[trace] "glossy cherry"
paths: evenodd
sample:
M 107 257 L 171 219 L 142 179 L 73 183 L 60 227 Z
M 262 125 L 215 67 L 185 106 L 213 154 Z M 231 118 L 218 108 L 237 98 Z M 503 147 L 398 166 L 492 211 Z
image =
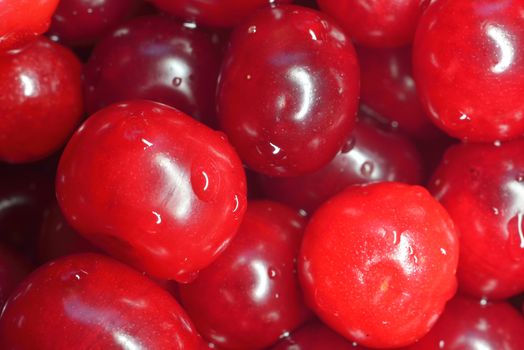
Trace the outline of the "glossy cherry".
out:
M 396 181 L 417 184 L 422 181 L 422 161 L 413 143 L 400 134 L 384 130 L 375 123 L 368 119 L 361 119 L 356 125 L 354 132 L 347 143 L 331 162 L 316 172 L 298 177 L 288 178 L 267 177 L 262 175 L 258 176 L 257 181 L 266 197 L 271 198 L 308 212 L 312 212 L 329 198 L 343 190 L 350 185 L 386 181 Z
M 368 113 L 383 119 L 418 140 L 435 140 L 441 132 L 430 120 L 420 103 L 412 74 L 411 55 L 411 48 L 375 49 L 357 47 L 357 53 L 359 60 L 361 72 L 361 98 L 362 108 Z
M 447 209 L 455 222 L 460 232 L 461 247 L 458 274 L 459 286 L 463 291 L 479 297 L 498 298 L 505 298 L 524 291 L 524 237 L 523 233 L 524 201 L 524 140 L 518 140 L 496 145 L 464 144 L 451 147 L 446 153 L 442 162 L 429 185 L 431 191 Z
M 30 41 L 47 30 L 49 26 L 51 17 L 60 0 L 3 0 L 0 5 L 0 54 L 6 50 L 16 48 Z
M 85 86 L 86 110 L 91 114 L 112 103 L 138 98 L 149 99 L 166 104 L 179 109 L 198 120 L 210 123 L 215 119 L 215 92 L 221 58 L 220 46 L 213 42 L 212 34 L 199 28 L 189 27 L 166 16 L 151 16 L 135 19 L 116 29 L 113 33 L 97 44 L 85 70 Z
M 377 47 L 396 47 L 406 45 L 412 42 L 419 18 L 423 10 L 421 4 L 424 2 L 420 0 L 398 0 L 394 1 L 386 0 L 365 1 L 357 0 L 317 0 L 319 7 L 325 12 L 337 20 L 350 36 L 358 43 L 366 46 Z
M 486 350 L 515 350 L 524 349 L 524 318 L 507 303 L 490 303 L 462 297 L 456 297 L 447 304 L 444 312 L 430 332 L 418 342 L 404 350 L 467 350 L 471 349 Z
M 61 158 L 57 175 L 57 196 L 64 215 L 72 227 L 96 245 L 122 260 L 155 277 L 182 281 L 194 278 L 196 272 L 210 264 L 226 247 L 235 234 L 245 210 L 246 194 L 245 174 L 239 159 L 223 134 L 212 130 L 177 110 L 151 101 L 137 100 L 107 107 L 89 118 L 70 140 Z
M 0 308 L 4 305 L 11 293 L 30 271 L 30 265 L 24 258 L 18 255 L 3 245 L 0 245 Z
M 161 9 L 184 20 L 214 27 L 232 27 L 237 25 L 257 10 L 265 7 L 269 7 L 272 4 L 289 3 L 293 0 L 222 0 L 218 1 L 186 0 L 179 0 L 175 1 L 169 0 L 150 0 Z
M 55 40 L 67 45 L 74 46 L 85 46 L 93 44 L 97 41 L 105 34 L 109 32 L 128 18 L 140 8 L 141 0 L 61 0 L 53 16 L 50 28 L 48 34 Z
M 194 282 L 180 287 L 181 301 L 202 336 L 225 349 L 261 349 L 274 343 L 284 334 L 293 330 L 309 317 L 309 312 L 304 305 L 296 274 L 295 263 L 306 220 L 295 211 L 276 202 L 264 201 L 251 201 L 238 233 L 229 247 L 213 264 L 201 272 L 199 276 Z
M 112 259 L 96 254 L 81 254 L 70 256 L 45 265 L 34 272 L 19 286 L 7 303 L 0 317 L 0 345 L 2 349 L 39 349 L 43 350 L 90 349 L 159 349 L 198 350 L 199 340 L 189 318 L 177 302 L 164 290 L 136 271 Z
M 303 240 L 299 262 L 299 274 L 307 301 L 321 319 L 344 336 L 365 346 L 381 348 L 392 348 L 410 344 L 427 333 L 442 311 L 446 302 L 452 297 L 456 289 L 455 273 L 458 260 L 458 239 L 453 222 L 445 210 L 424 188 L 397 183 L 381 183 L 368 185 L 355 185 L 334 197 L 319 208 L 310 220 Z
M 296 176 L 316 170 L 329 162 L 341 148 L 351 132 L 355 119 L 359 90 L 359 78 L 358 65 L 353 47 L 348 37 L 324 15 L 314 10 L 289 5 L 261 11 L 238 27 L 234 31 L 221 73 L 218 98 L 219 118 L 222 127 L 246 164 L 254 170 L 272 176 Z
M 490 142 L 515 138 L 524 134 L 524 102 L 520 93 L 524 88 L 524 19 L 521 15 L 524 11 L 524 3 L 520 0 L 511 0 L 494 3 L 490 0 L 436 0 L 431 3 L 421 18 L 418 28 L 413 50 L 414 75 L 420 97 L 426 110 L 436 124 L 451 136 L 465 140 L 480 142 Z
M 0 56 L 0 160 L 15 163 L 28 162 L 44 158 L 61 147 L 72 133 L 79 122 L 83 111 L 83 106 L 81 88 L 81 64 L 71 51 L 55 43 L 44 37 L 41 37 L 20 50 L 13 50 Z

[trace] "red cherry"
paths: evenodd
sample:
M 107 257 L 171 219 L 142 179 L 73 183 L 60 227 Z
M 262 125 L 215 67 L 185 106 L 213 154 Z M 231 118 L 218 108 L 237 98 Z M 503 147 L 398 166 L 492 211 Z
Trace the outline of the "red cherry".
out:
M 318 350 L 322 349 L 337 350 L 365 350 L 367 349 L 354 342 L 351 342 L 342 336 L 332 330 L 320 322 L 315 320 L 302 327 L 298 330 L 294 332 L 272 348 L 272 350 Z
M 245 176 L 239 159 L 222 134 L 212 130 L 173 108 L 154 102 L 137 100 L 108 107 L 90 117 L 70 140 L 61 158 L 57 175 L 57 196 L 64 215 L 72 227 L 96 245 L 118 258 L 157 278 L 183 281 L 193 278 L 198 271 L 211 263 L 226 247 L 235 234 L 245 210 L 246 194 Z
M 92 44 L 99 40 L 102 36 L 110 31 L 138 10 L 141 3 L 140 0 L 61 0 L 53 16 L 51 25 L 48 34 L 55 40 L 67 45 L 76 46 L 87 46 Z
M 11 293 L 30 271 L 30 265 L 20 256 L 1 245 L 0 246 L 0 309 L 4 304 Z
M 222 127 L 246 164 L 254 170 L 272 176 L 296 176 L 316 170 L 329 162 L 341 148 L 352 130 L 356 115 L 359 85 L 358 63 L 350 40 L 322 14 L 316 11 L 296 6 L 283 6 L 262 11 L 235 29 L 221 73 L 218 100 L 219 118 Z
M 418 140 L 426 141 L 438 138 L 441 133 L 427 116 L 419 100 L 412 74 L 411 57 L 411 48 L 379 49 L 370 49 L 362 47 L 356 47 L 361 70 L 361 100 L 363 109 L 369 114 L 378 116 Z
M 67 140 L 80 120 L 83 109 L 81 89 L 81 64 L 71 51 L 55 43 L 44 37 L 39 38 L 21 50 L 14 50 L 0 56 L 0 160 L 15 163 L 28 162 L 44 158 L 61 147 Z
M 181 301 L 203 337 L 226 349 L 260 349 L 270 345 L 277 341 L 279 337 L 297 327 L 309 317 L 309 312 L 304 305 L 295 270 L 295 263 L 306 220 L 295 211 L 278 203 L 266 201 L 254 201 L 249 203 L 247 211 L 237 235 L 227 250 L 210 266 L 201 272 L 198 278 L 190 284 L 180 286 Z
M 397 181 L 415 184 L 420 183 L 422 179 L 421 159 L 414 145 L 405 137 L 399 134 L 382 130 L 368 119 L 362 119 L 357 123 L 353 134 L 347 143 L 331 162 L 316 172 L 298 177 L 288 178 L 282 178 L 258 176 L 257 181 L 265 196 L 311 213 L 319 206 L 329 198 L 345 189 L 348 185 L 385 181 Z
M 366 46 L 377 47 L 396 47 L 408 44 L 413 40 L 418 20 L 423 10 L 421 4 L 422 0 L 398 0 L 394 1 L 386 0 L 365 1 L 357 0 L 317 0 L 319 7 L 325 12 L 337 20 L 350 36 L 358 43 Z
M 458 272 L 459 286 L 463 291 L 479 297 L 505 298 L 524 291 L 524 222 L 524 139 L 498 145 L 464 144 L 451 147 L 446 153 L 429 186 L 430 190 L 446 208 L 455 222 L 461 234 L 460 262 Z
M 17 47 L 28 42 L 48 29 L 51 17 L 60 0 L 3 0 L 1 4 L 0 15 L 0 52 Z
M 157 16 L 137 18 L 118 28 L 109 36 L 98 43 L 86 67 L 85 80 L 86 110 L 91 114 L 112 103 L 139 98 L 149 99 L 176 107 L 198 120 L 210 122 L 215 119 L 215 91 L 221 57 L 220 48 L 213 40 L 212 34 L 198 28 L 190 28 L 167 17 Z
M 485 142 L 511 139 L 524 134 L 524 103 L 521 92 L 524 88 L 524 48 L 522 44 L 524 37 L 524 3 L 520 0 L 511 0 L 495 3 L 491 0 L 436 0 L 431 2 L 420 21 L 413 50 L 414 73 L 419 94 L 426 110 L 436 124 L 451 136 L 465 140 Z
M 150 0 L 161 9 L 171 14 L 186 20 L 213 27 L 231 27 L 235 26 L 258 9 L 281 3 L 289 3 L 293 0 L 227 0 L 213 1 L 191 0 L 179 0 L 175 1 L 169 0 Z
M 396 183 L 382 183 L 378 184 L 353 186 L 331 199 L 318 209 L 308 224 L 302 245 L 299 263 L 299 275 L 308 303 L 325 322 L 346 337 L 365 346 L 383 348 L 404 346 L 413 342 L 427 333 L 456 289 L 455 273 L 458 257 L 458 238 L 452 221 L 444 209 L 424 188 Z
M 492 349 L 517 350 L 524 349 L 524 318 L 507 303 L 487 303 L 483 301 L 472 300 L 462 297 L 456 297 L 447 304 L 444 312 L 436 324 L 427 335 L 414 345 L 405 348 L 405 350 L 444 350 Z
M 0 348 L 5 349 L 52 349 L 56 350 L 77 349 L 161 349 L 198 350 L 199 340 L 188 317 L 180 306 L 167 292 L 139 273 L 112 259 L 96 254 L 81 254 L 67 257 L 45 265 L 34 272 L 19 286 L 7 303 L 0 318 Z

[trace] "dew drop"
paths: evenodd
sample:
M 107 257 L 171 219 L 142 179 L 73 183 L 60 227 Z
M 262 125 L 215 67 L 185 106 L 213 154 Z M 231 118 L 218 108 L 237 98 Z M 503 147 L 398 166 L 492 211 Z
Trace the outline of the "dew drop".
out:
M 495 207 L 492 207 L 492 212 L 493 210 L 494 215 L 499 215 L 500 213 L 499 209 Z
M 255 34 L 257 30 L 256 26 L 252 25 L 254 26 L 250 26 L 248 29 L 248 33 L 253 34 L 254 32 Z
M 495 147 L 500 147 L 502 143 L 501 142 L 500 140 L 495 140 L 497 141 L 493 141 L 495 142 L 493 143 Z
M 182 82 L 182 78 L 178 77 L 175 77 L 173 80 L 173 85 L 178 87 L 179 86 L 180 86 Z
M 518 174 L 516 178 L 516 181 L 519 182 L 524 182 L 524 174 Z
M 273 268 L 275 267 L 272 267 L 268 268 L 268 275 L 270 279 L 275 279 L 277 277 L 278 273 L 277 269 Z
M 445 341 L 444 340 L 440 340 L 439 343 L 439 349 L 444 349 L 445 345 Z
M 361 174 L 366 177 L 370 177 L 372 174 L 374 170 L 374 167 L 373 163 L 369 161 L 365 161 L 362 165 L 360 169 Z

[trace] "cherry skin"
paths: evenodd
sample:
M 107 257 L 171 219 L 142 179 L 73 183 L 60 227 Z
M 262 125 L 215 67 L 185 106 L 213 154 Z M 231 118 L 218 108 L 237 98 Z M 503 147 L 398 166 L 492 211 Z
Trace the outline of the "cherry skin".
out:
M 49 26 L 51 17 L 60 0 L 3 0 L 1 4 L 0 19 L 0 52 L 18 47 L 30 41 L 47 30 Z
M 157 278 L 185 281 L 195 278 L 197 272 L 211 263 L 226 247 L 235 234 L 245 210 L 246 194 L 245 176 L 241 162 L 223 134 L 212 130 L 177 110 L 161 104 L 142 99 L 108 107 L 93 115 L 79 128 L 66 147 L 59 164 L 56 183 L 58 202 L 69 224 L 92 243 L 118 258 Z
M 407 350 L 465 350 L 474 349 L 497 350 L 501 349 L 508 350 L 515 350 L 524 349 L 524 318 L 508 304 L 500 302 L 494 303 L 487 303 L 461 297 L 456 297 L 447 304 L 444 312 L 430 332 L 418 342 L 404 349 Z
M 255 171 L 272 176 L 295 176 L 317 170 L 330 161 L 340 149 L 352 131 L 356 114 L 359 90 L 359 72 L 355 52 L 349 39 L 325 15 L 313 10 L 289 5 L 260 11 L 234 31 L 221 73 L 218 96 L 219 122 L 246 164 Z
M 15 163 L 29 162 L 44 158 L 60 148 L 72 133 L 79 122 L 83 111 L 83 106 L 81 88 L 81 64 L 71 51 L 55 43 L 44 37 L 40 37 L 29 45 L 20 50 L 14 50 L 0 56 L 0 160 Z
M 203 337 L 225 349 L 261 349 L 278 341 L 279 337 L 297 327 L 309 318 L 309 312 L 305 307 L 295 271 L 295 263 L 306 220 L 295 211 L 276 202 L 264 201 L 251 201 L 238 233 L 229 248 L 210 266 L 201 272 L 198 278 L 190 284 L 180 286 L 181 302 Z
M 395 1 L 385 0 L 371 1 L 349 0 L 317 0 L 319 7 L 325 12 L 337 20 L 347 33 L 359 44 L 372 47 L 396 47 L 406 45 L 412 42 L 419 18 L 423 10 L 422 4 L 422 0 L 403 0 Z
M 157 7 L 166 12 L 185 20 L 213 27 L 232 27 L 237 25 L 250 15 L 259 9 L 270 6 L 270 4 L 287 3 L 293 2 L 290 0 L 223 0 L 217 1 L 195 0 L 179 0 L 175 1 L 169 0 L 151 0 Z
M 372 115 L 376 115 L 418 140 L 435 140 L 440 134 L 439 129 L 434 125 L 426 114 L 419 100 L 412 74 L 411 53 L 411 47 L 387 49 L 371 49 L 357 46 L 357 53 L 359 60 L 361 72 L 361 101 L 363 109 Z
M 511 0 L 502 2 L 495 7 L 492 0 L 437 0 L 431 2 L 421 19 L 418 27 L 413 50 L 413 60 L 414 74 L 421 100 L 428 114 L 440 128 L 453 137 L 475 142 L 488 142 L 508 140 L 524 134 L 524 102 L 521 97 L 521 92 L 524 87 L 524 19 L 521 15 L 524 10 L 524 3 L 519 0 Z
M 505 298 L 524 291 L 524 237 L 522 233 L 522 218 L 524 214 L 524 140 L 517 140 L 498 145 L 464 144 L 453 146 L 447 151 L 441 164 L 434 175 L 429 185 L 430 190 L 434 195 L 446 208 L 455 222 L 461 234 L 460 239 L 461 243 L 460 260 L 458 272 L 459 287 L 465 292 L 479 297 L 498 298 Z
M 44 350 L 87 349 L 115 349 L 128 348 L 198 350 L 199 340 L 190 320 L 177 302 L 164 290 L 138 272 L 116 261 L 98 254 L 79 254 L 60 259 L 45 265 L 34 272 L 20 285 L 8 301 L 0 317 L 0 345 L 2 349 L 40 349 Z
M 53 39 L 66 45 L 75 46 L 87 46 L 93 44 L 99 40 L 104 34 L 108 33 L 138 10 L 141 4 L 140 0 L 61 0 L 53 16 L 50 28 L 48 33 Z
M 458 239 L 453 222 L 443 207 L 422 187 L 389 182 L 376 184 L 353 186 L 329 200 L 317 210 L 309 222 L 302 244 L 299 262 L 299 275 L 307 301 L 321 319 L 344 336 L 365 346 L 380 348 L 394 348 L 410 344 L 427 333 L 442 311 L 446 302 L 452 297 L 456 290 L 455 272 L 458 259 Z
M 350 185 L 386 181 L 396 181 L 417 184 L 422 181 L 422 161 L 414 145 L 405 137 L 400 134 L 386 131 L 378 127 L 377 124 L 368 119 L 361 119 L 356 125 L 354 132 L 347 143 L 331 162 L 316 172 L 298 177 L 288 178 L 269 177 L 261 175 L 256 179 L 265 196 L 311 213 L 329 198 L 343 190 Z
M 214 42 L 211 34 L 201 29 L 187 27 L 168 17 L 160 16 L 150 16 L 135 19 L 120 27 L 97 44 L 85 70 L 85 86 L 86 110 L 91 114 L 110 104 L 136 98 L 150 99 L 179 109 L 200 121 L 211 122 L 215 117 L 215 92 L 221 58 L 220 47 Z
M 21 256 L 20 256 L 3 245 L 0 245 L 0 309 L 4 304 L 11 293 L 30 271 L 30 264 Z

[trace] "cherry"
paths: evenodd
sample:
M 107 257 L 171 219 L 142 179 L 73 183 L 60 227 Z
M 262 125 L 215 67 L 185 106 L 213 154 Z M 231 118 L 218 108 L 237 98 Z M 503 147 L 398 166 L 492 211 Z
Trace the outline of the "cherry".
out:
M 319 321 L 315 320 L 307 324 L 287 337 L 272 348 L 272 350 L 317 350 L 321 349 L 338 350 L 364 350 L 367 349 L 354 342 L 351 342 L 342 336 L 327 327 Z
M 5 306 L 0 319 L 0 348 L 5 349 L 125 349 L 165 349 L 198 350 L 199 340 L 188 317 L 178 303 L 164 290 L 139 273 L 112 259 L 96 254 L 80 254 L 70 256 L 47 264 L 35 271 L 18 287 Z
M 214 42 L 211 34 L 201 29 L 189 27 L 170 18 L 161 16 L 150 16 L 135 19 L 120 27 L 97 44 L 85 70 L 85 86 L 86 108 L 90 114 L 110 104 L 136 98 L 150 99 L 176 107 L 198 120 L 210 123 L 215 119 L 215 92 L 221 58 L 220 47 Z
M 347 143 L 331 162 L 316 172 L 298 177 L 284 178 L 258 176 L 257 181 L 266 197 L 277 200 L 297 208 L 312 212 L 329 198 L 345 189 L 348 185 L 385 181 L 397 181 L 415 184 L 420 183 L 422 179 L 421 159 L 414 145 L 405 137 L 399 134 L 383 130 L 369 119 L 361 119 L 356 125 L 354 132 Z
M 272 176 L 295 176 L 317 170 L 330 161 L 342 147 L 352 130 L 356 114 L 359 89 L 359 73 L 355 52 L 349 39 L 325 15 L 313 10 L 290 5 L 260 11 L 234 31 L 221 73 L 218 96 L 219 119 L 222 127 L 246 164 L 254 170 Z
M 371 49 L 357 46 L 357 52 L 361 70 L 361 98 L 362 108 L 370 114 L 386 120 L 393 126 L 398 128 L 418 140 L 435 140 L 440 134 L 439 130 L 427 116 L 419 100 L 412 74 L 411 47 L 387 49 Z
M 212 130 L 177 110 L 155 102 L 138 100 L 107 107 L 89 118 L 70 140 L 61 158 L 57 174 L 57 191 L 58 201 L 67 220 L 74 229 L 96 245 L 118 258 L 157 278 L 184 281 L 192 279 L 198 271 L 211 263 L 226 247 L 235 234 L 245 210 L 246 194 L 245 175 L 239 159 L 223 134 Z
M 28 162 L 44 158 L 60 148 L 67 140 L 80 120 L 83 110 L 81 87 L 81 64 L 71 51 L 55 43 L 44 37 L 40 37 L 29 45 L 20 50 L 13 50 L 4 55 L 0 56 L 0 160 L 15 163 Z
M 507 303 L 489 303 L 460 297 L 456 297 L 448 303 L 444 312 L 430 332 L 416 344 L 409 346 L 404 350 L 459 350 L 476 349 L 495 350 L 499 349 L 510 350 L 524 349 L 524 318 Z
M 479 297 L 498 298 L 505 298 L 524 291 L 524 237 L 523 233 L 524 197 L 524 139 L 494 145 L 472 144 L 463 144 L 454 146 L 449 149 L 429 185 L 430 190 L 441 203 L 445 206 L 455 222 L 460 232 L 461 247 L 458 273 L 459 287 L 465 292 Z
M 180 286 L 181 301 L 203 337 L 226 349 L 261 349 L 274 343 L 284 334 L 297 327 L 309 318 L 309 312 L 304 305 L 295 270 L 295 263 L 306 220 L 295 211 L 276 202 L 264 201 L 251 201 L 237 235 L 227 250 L 210 266 L 201 272 L 198 278 L 192 283 Z
M 289 3 L 293 0 L 227 0 L 213 1 L 191 0 L 179 0 L 175 1 L 169 0 L 150 0 L 161 9 L 185 20 L 208 26 L 217 27 L 231 27 L 235 26 L 258 9 L 281 3 Z
M 138 10 L 141 4 L 140 0 L 61 0 L 53 16 L 51 25 L 48 33 L 54 40 L 70 46 L 87 46 L 92 44 L 99 40 L 104 34 L 108 33 Z
M 524 103 L 521 97 L 521 91 L 524 87 L 524 49 L 522 44 L 524 36 L 524 3 L 519 0 L 509 0 L 495 4 L 490 0 L 437 0 L 431 2 L 421 19 L 418 27 L 413 50 L 414 74 L 419 94 L 426 110 L 436 124 L 451 136 L 465 140 L 480 142 L 489 142 L 507 140 L 524 134 Z
M 319 7 L 325 12 L 337 20 L 350 36 L 358 43 L 366 46 L 377 47 L 396 47 L 405 45 L 411 43 L 413 39 L 417 25 L 418 20 L 423 10 L 422 4 L 422 0 L 399 0 L 395 1 L 383 0 L 370 1 L 350 0 L 317 0 Z
M 0 52 L 10 49 L 16 48 L 30 41 L 37 36 L 45 32 L 49 26 L 51 17 L 60 0 L 3 0 L 1 4 L 0 17 Z
M 355 185 L 334 197 L 318 209 L 309 222 L 302 245 L 299 261 L 299 275 L 308 303 L 322 320 L 346 337 L 365 346 L 381 348 L 393 348 L 410 344 L 425 335 L 437 319 L 445 304 L 453 295 L 456 289 L 455 273 L 458 257 L 458 237 L 451 219 L 444 209 L 424 188 L 396 183 L 380 183 L 368 185 Z
M 11 293 L 30 271 L 30 265 L 23 258 L 0 244 L 0 308 L 3 306 Z

